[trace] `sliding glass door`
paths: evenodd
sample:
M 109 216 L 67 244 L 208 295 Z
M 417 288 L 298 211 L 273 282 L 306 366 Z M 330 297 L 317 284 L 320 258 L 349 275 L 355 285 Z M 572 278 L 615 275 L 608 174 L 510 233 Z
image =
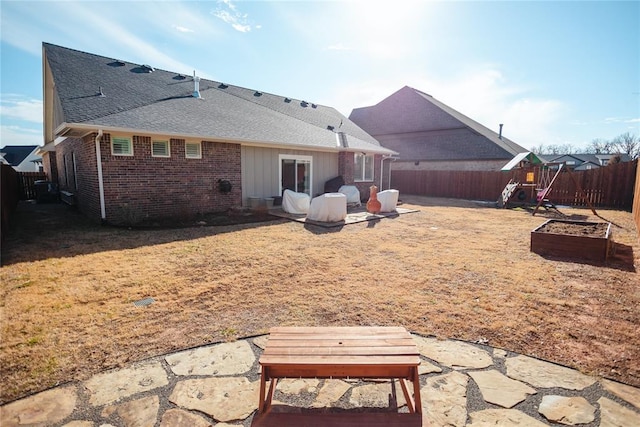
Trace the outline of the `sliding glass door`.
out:
M 280 165 L 280 193 L 287 189 L 297 192 L 309 194 L 307 195 L 312 196 L 312 156 L 279 155 Z

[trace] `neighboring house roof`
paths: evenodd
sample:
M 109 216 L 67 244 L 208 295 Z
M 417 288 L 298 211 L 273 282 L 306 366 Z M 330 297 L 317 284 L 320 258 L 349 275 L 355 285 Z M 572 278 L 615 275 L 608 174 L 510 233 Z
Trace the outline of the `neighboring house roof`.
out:
M 71 129 L 138 132 L 208 140 L 338 151 L 342 150 L 372 152 L 386 154 L 393 153 L 364 131 L 334 108 L 205 79 L 199 81 L 200 98 L 193 97 L 194 89 L 193 77 L 83 52 L 43 42 L 44 59 L 50 68 L 57 94 L 56 104 L 63 116 L 56 125 L 59 135 Z M 347 145 L 338 143 L 337 132 L 345 132 Z
M 13 145 L 11 146 L 6 146 L 0 149 L 2 156 L 6 163 L 12 166 L 17 167 L 39 147 L 37 145 L 23 146 L 19 146 Z
M 399 152 L 401 160 L 461 160 L 484 159 L 510 159 L 519 153 L 529 151 L 514 142 L 502 136 L 437 100 L 431 96 L 413 88 L 406 86 L 373 106 L 354 109 L 349 118 L 359 126 L 381 142 L 383 146 Z
M 548 162 L 555 163 L 565 162 L 569 167 L 578 168 L 584 164 L 591 164 L 597 167 L 605 166 L 610 162 L 612 158 L 619 156 L 620 158 L 620 162 L 627 162 L 632 160 L 629 155 L 625 153 L 621 154 L 601 154 L 579 153 L 574 154 L 565 154 L 548 156 Z

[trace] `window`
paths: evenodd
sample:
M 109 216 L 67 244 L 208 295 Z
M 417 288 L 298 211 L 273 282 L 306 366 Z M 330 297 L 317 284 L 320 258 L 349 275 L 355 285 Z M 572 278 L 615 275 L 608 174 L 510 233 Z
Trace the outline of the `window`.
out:
M 201 147 L 201 143 L 199 142 L 186 142 L 185 145 L 185 157 L 188 158 L 194 159 L 198 159 L 202 158 Z
M 356 182 L 369 181 L 374 181 L 374 155 L 361 153 L 354 153 L 354 179 Z
M 128 156 L 132 156 L 133 154 L 132 146 L 132 142 L 131 138 L 123 137 L 112 137 L 111 140 L 112 155 Z
M 158 140 L 154 140 L 151 144 L 152 152 L 152 157 L 170 157 L 169 141 Z

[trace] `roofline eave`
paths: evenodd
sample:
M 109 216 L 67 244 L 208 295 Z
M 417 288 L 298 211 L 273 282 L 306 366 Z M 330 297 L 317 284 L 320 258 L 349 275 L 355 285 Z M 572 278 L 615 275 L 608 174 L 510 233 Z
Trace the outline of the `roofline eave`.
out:
M 237 138 L 224 138 L 207 135 L 175 133 L 169 132 L 161 132 L 139 129 L 126 128 L 111 126 L 104 126 L 96 124 L 78 123 L 62 123 L 56 129 L 55 136 L 68 136 L 83 137 L 90 133 L 100 130 L 109 133 L 119 133 L 169 137 L 179 139 L 208 141 L 226 143 L 235 143 L 241 145 L 269 148 L 292 149 L 297 149 L 310 151 L 333 152 L 347 152 L 389 155 L 398 155 L 395 151 L 380 147 L 379 149 L 371 148 L 346 148 L 338 147 L 314 146 L 302 144 L 293 144 Z

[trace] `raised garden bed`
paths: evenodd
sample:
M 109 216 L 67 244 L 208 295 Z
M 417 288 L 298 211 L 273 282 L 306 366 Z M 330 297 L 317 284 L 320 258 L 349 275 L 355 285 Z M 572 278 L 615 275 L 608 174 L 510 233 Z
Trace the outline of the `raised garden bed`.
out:
M 531 251 L 541 255 L 605 262 L 613 246 L 611 228 L 611 223 L 559 220 L 552 219 L 545 222 L 531 232 Z

